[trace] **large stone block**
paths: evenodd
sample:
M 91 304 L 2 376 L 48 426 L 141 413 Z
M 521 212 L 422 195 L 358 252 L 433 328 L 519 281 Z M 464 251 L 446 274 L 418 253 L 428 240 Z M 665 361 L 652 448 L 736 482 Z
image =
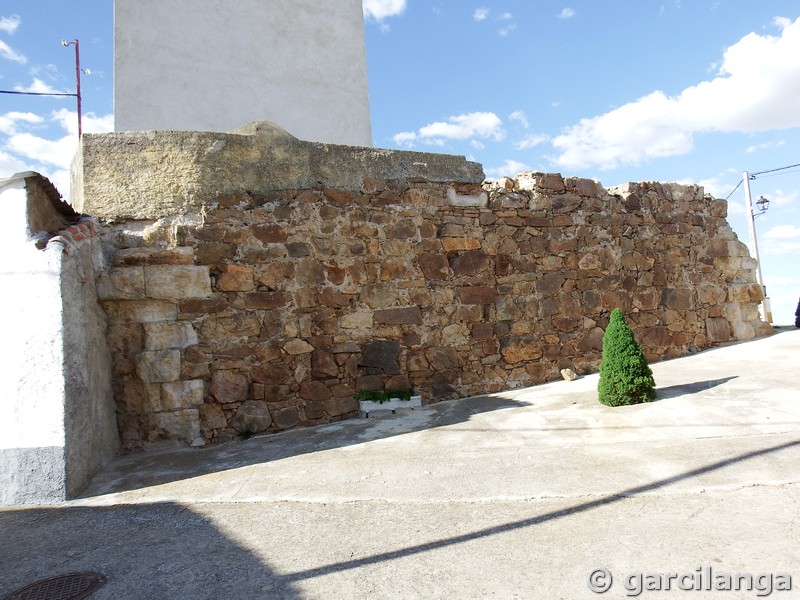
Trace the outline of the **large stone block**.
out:
M 144 267 L 144 283 L 147 297 L 159 299 L 182 300 L 193 298 L 208 298 L 211 294 L 211 284 L 209 267 L 205 266 L 183 265 L 154 265 Z
M 180 321 L 182 322 L 165 322 L 145 323 L 143 327 L 145 336 L 145 342 L 144 349 L 148 351 L 155 350 L 164 350 L 172 348 L 182 349 L 197 344 L 198 340 L 196 333 L 190 322 Z
M 409 307 L 394 308 L 375 311 L 373 317 L 375 323 L 386 325 L 397 325 L 422 324 L 422 316 L 419 307 L 415 306 Z
M 268 429 L 272 423 L 272 418 L 269 412 L 267 402 L 251 400 L 243 402 L 237 409 L 235 416 L 231 419 L 231 425 L 236 431 L 244 433 L 256 433 L 264 431 Z
M 141 352 L 136 358 L 136 373 L 142 381 L 150 383 L 176 381 L 180 378 L 181 366 L 181 357 L 180 350 L 176 349 L 170 349 L 168 350 L 160 350 Z
M 500 340 L 500 352 L 506 362 L 510 364 L 514 364 L 526 361 L 537 360 L 542 357 L 543 349 L 541 342 L 538 338 L 525 336 L 510 337 Z
M 99 278 L 97 282 L 97 292 L 99 300 L 137 300 L 146 298 L 145 276 L 143 267 L 122 267 L 118 268 L 113 268 Z
M 222 266 L 216 281 L 216 286 L 219 291 L 228 292 L 246 292 L 255 289 L 254 278 L 254 271 L 252 266 L 235 263 L 231 263 Z
M 209 389 L 211 396 L 219 402 L 224 404 L 242 402 L 248 399 L 249 387 L 249 383 L 247 378 L 244 374 L 231 370 L 215 370 L 212 376 L 211 383 Z
M 168 321 L 174 321 L 178 314 L 178 305 L 174 302 L 163 300 L 120 300 L 116 301 L 108 301 L 101 303 L 110 320 L 117 322 L 127 322 L 146 323 Z
M 156 427 L 162 430 L 165 435 L 168 439 L 192 443 L 201 440 L 199 412 L 197 409 L 183 409 L 178 411 L 155 413 L 154 418 Z
M 161 384 L 160 407 L 155 409 L 158 411 L 169 411 L 178 409 L 195 408 L 203 404 L 204 398 L 204 382 L 201 380 L 189 380 L 185 381 L 180 381 L 166 382 Z
M 731 334 L 729 322 L 724 318 L 710 318 L 706 320 L 706 330 L 708 340 L 712 343 L 717 343 L 726 342 L 731 340 Z
M 381 373 L 388 374 L 395 374 L 399 372 L 398 360 L 400 349 L 399 342 L 390 340 L 373 340 L 363 345 L 359 363 L 364 369 L 365 374 L 369 375 L 373 375 Z

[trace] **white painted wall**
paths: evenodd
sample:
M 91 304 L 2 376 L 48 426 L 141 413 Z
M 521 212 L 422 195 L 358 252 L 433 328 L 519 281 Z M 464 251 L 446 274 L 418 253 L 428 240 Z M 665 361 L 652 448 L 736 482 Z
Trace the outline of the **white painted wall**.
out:
M 52 241 L 42 250 L 37 249 L 35 242 L 42 232 L 37 229 L 63 228 L 63 218 L 42 191 L 32 192 L 26 185 L 26 177 L 0 181 L 0 202 L 6 229 L 0 240 L 0 326 L 3 338 L 0 350 L 0 505 L 52 503 L 76 495 L 91 476 L 118 452 L 119 443 L 111 382 L 111 363 L 106 341 L 106 319 L 98 302 L 95 284 L 95 268 L 102 264 L 102 248 L 98 237 L 91 238 L 66 248 L 63 243 Z
M 7 226 L 7 233 L 0 237 L 0 290 L 0 328 L 3 332 L 3 342 L 0 346 L 0 363 L 3 375 L 0 379 L 0 505 L 59 500 L 65 498 L 64 363 L 62 336 L 62 309 L 60 289 L 61 251 L 38 251 L 27 232 L 27 197 L 24 179 L 0 192 L 0 201 Z
M 115 0 L 115 65 L 114 110 L 116 131 L 174 130 L 231 131 L 253 121 L 270 120 L 300 139 L 341 144 L 371 146 L 371 135 L 362 0 Z

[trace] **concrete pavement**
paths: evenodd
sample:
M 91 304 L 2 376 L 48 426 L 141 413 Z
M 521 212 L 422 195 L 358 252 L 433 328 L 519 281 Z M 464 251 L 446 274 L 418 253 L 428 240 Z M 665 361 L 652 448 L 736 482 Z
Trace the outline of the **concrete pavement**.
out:
M 594 568 L 609 569 L 613 585 L 601 598 L 631 598 L 640 586 L 670 586 L 671 591 L 638 590 L 640 598 L 683 597 L 677 583 L 696 587 L 690 598 L 756 598 L 792 579 L 790 591 L 773 590 L 771 598 L 800 598 L 800 382 L 797 370 L 800 353 L 800 330 L 783 328 L 774 336 L 651 365 L 658 385 L 658 402 L 610 409 L 596 402 L 597 374 L 490 396 L 446 402 L 388 416 L 292 431 L 204 449 L 174 449 L 120 457 L 94 478 L 81 499 L 59 505 L 0 511 L 0 597 L 35 580 L 86 569 L 106 574 L 108 581 L 92 598 L 285 598 L 293 599 L 380 598 L 597 598 L 587 585 Z M 735 573 L 753 575 L 749 591 L 744 577 L 738 591 L 713 591 Z

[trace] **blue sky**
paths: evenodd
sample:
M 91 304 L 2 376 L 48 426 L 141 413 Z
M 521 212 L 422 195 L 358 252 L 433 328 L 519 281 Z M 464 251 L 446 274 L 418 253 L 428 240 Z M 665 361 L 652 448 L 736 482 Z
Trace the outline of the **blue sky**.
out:
M 800 274 L 795 266 L 800 252 L 800 167 L 781 169 L 800 162 L 800 7 L 795 0 L 707 0 L 560 0 L 364 0 L 374 146 L 462 154 L 483 164 L 488 178 L 532 170 L 598 179 L 606 188 L 628 181 L 658 181 L 702 184 L 714 197 L 729 198 L 729 221 L 741 240 L 749 241 L 741 173 L 769 171 L 750 182 L 753 198 L 768 197 L 771 209 L 756 220 L 762 268 L 777 324 L 791 323 L 800 292 Z M 75 92 L 74 46 L 62 47 L 60 39 L 80 39 L 81 63 L 92 75 L 82 77 L 84 132 L 101 132 L 113 129 L 113 9 L 111 0 L 2 0 L 0 7 L 0 90 Z M 43 172 L 67 195 L 69 163 L 76 143 L 75 99 L 0 94 L 0 178 L 28 168 Z

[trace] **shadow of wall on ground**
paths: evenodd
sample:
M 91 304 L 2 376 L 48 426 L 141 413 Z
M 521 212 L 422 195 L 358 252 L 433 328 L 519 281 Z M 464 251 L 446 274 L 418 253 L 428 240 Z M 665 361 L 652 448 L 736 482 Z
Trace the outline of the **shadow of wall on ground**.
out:
M 174 502 L 110 507 L 64 507 L 21 509 L 0 511 L 0 555 L 3 567 L 0 571 L 0 597 L 37 581 L 68 573 L 91 571 L 105 575 L 108 582 L 91 596 L 93 600 L 117 599 L 148 600 L 155 598 L 280 598 L 290 600 L 303 598 L 291 582 L 283 581 L 264 560 L 228 537 L 209 518 Z M 253 526 L 233 523 L 234 527 Z

